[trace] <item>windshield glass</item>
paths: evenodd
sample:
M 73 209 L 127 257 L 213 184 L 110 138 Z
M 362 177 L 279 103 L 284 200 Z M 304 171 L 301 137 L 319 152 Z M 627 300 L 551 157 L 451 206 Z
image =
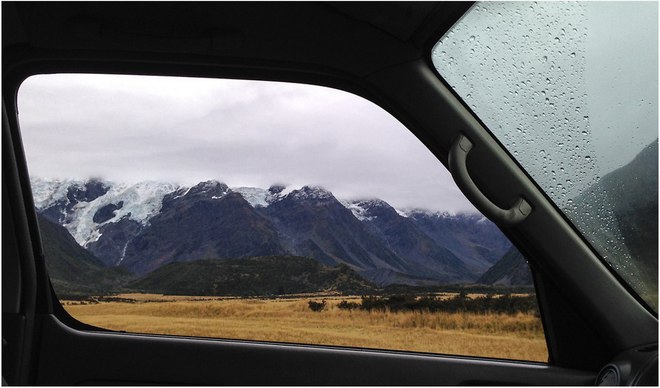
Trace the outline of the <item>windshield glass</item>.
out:
M 658 4 L 654 2 L 596 2 L 568 3 L 488 2 L 476 4 L 433 48 L 432 61 L 439 73 L 573 223 L 604 259 L 653 309 L 657 311 L 658 201 Z

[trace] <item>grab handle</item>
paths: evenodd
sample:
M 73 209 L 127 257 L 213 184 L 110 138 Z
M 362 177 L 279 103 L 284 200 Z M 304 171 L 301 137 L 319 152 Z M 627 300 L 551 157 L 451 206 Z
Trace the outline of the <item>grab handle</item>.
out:
M 494 221 L 508 225 L 514 225 L 523 221 L 531 212 L 532 208 L 528 202 L 522 197 L 509 209 L 502 209 L 489 200 L 476 185 L 469 175 L 467 168 L 466 161 L 468 153 L 473 147 L 473 143 L 461 133 L 450 149 L 448 162 L 450 171 L 459 188 L 474 202 L 477 208 L 489 218 Z

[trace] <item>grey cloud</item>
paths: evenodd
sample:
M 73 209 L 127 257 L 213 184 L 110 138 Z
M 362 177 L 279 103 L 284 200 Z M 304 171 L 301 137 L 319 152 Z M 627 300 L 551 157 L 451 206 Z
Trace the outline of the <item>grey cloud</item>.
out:
M 159 180 L 189 184 L 208 179 L 222 180 L 231 186 L 266 186 L 279 181 L 294 185 L 313 184 L 324 186 L 342 198 L 379 197 L 398 207 L 421 207 L 436 210 L 475 211 L 455 186 L 444 166 L 402 125 L 379 107 L 361 98 L 327 88 L 288 84 L 213 80 L 205 84 L 195 80 L 192 86 L 180 80 L 150 78 L 146 80 L 116 76 L 95 77 L 55 75 L 28 80 L 20 92 L 21 125 L 31 174 L 45 177 L 78 177 L 99 176 L 118 181 Z

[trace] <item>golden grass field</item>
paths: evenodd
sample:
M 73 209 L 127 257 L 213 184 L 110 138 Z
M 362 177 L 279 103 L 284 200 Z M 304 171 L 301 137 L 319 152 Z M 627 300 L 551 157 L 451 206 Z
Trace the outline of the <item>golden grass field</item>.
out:
M 358 297 L 325 296 L 269 299 L 250 299 L 203 297 L 177 297 L 142 294 L 123 294 L 116 297 L 133 299 L 134 303 L 112 301 L 95 303 L 63 301 L 64 308 L 76 319 L 95 326 L 128 332 L 284 342 L 400 350 L 489 357 L 546 362 L 548 355 L 540 319 L 531 314 L 493 314 L 365 311 L 357 310 L 347 311 L 335 307 L 342 300 L 360 302 Z M 322 300 L 327 302 L 326 311 L 312 312 L 308 306 L 309 300 Z

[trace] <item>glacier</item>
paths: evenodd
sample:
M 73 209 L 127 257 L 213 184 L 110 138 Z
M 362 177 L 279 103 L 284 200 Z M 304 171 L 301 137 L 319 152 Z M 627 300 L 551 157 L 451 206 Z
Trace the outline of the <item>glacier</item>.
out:
M 81 246 L 85 247 L 89 244 L 98 240 L 101 235 L 99 228 L 107 223 L 116 222 L 125 217 L 138 222 L 142 225 L 146 225 L 150 218 L 157 214 L 161 209 L 163 197 L 179 188 L 177 184 L 151 181 L 147 181 L 131 184 L 103 181 L 101 182 L 110 189 L 106 193 L 91 201 L 81 201 L 74 204 L 69 213 L 65 214 L 65 221 L 64 226 Z M 31 180 L 35 206 L 39 212 L 60 202 L 66 211 L 66 207 L 71 201 L 67 195 L 70 187 L 83 188 L 85 181 L 70 179 L 65 180 L 36 178 Z M 115 210 L 113 217 L 101 223 L 94 222 L 93 218 L 99 209 L 110 204 L 118 204 L 122 202 L 122 206 Z

